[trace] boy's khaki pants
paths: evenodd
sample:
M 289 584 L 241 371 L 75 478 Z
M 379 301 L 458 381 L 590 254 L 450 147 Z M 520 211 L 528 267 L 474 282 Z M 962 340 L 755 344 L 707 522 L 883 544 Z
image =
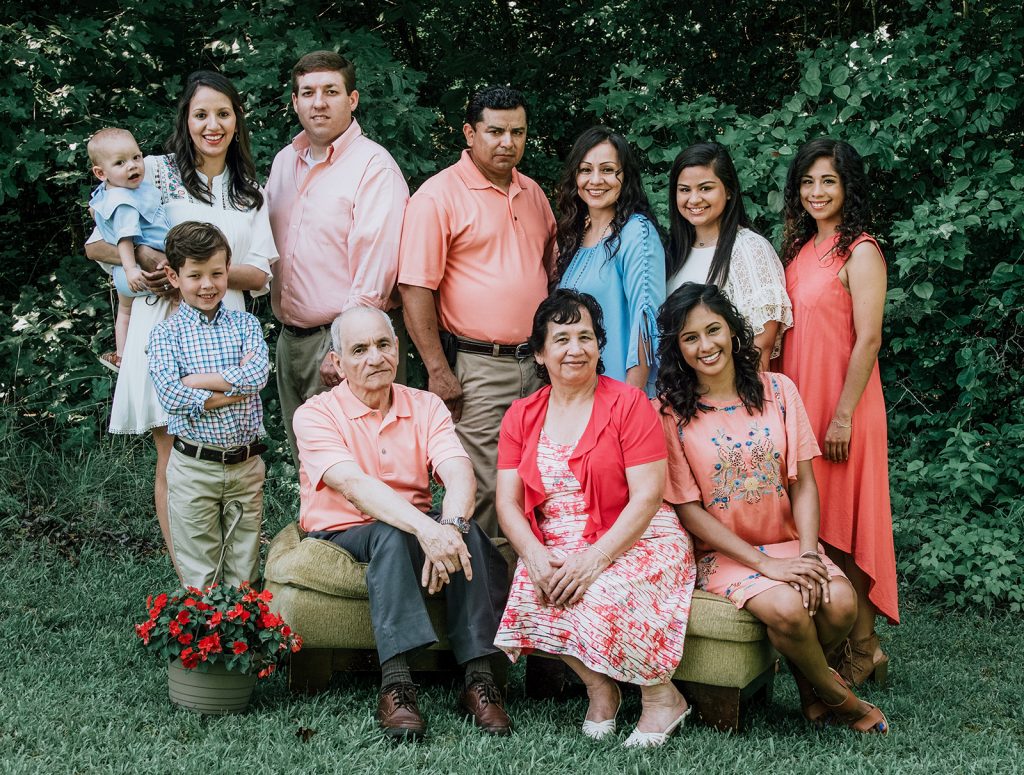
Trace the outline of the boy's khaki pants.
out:
M 257 582 L 259 573 L 260 531 L 263 507 L 264 462 L 258 454 L 240 463 L 228 465 L 192 458 L 172 449 L 167 471 L 169 519 L 175 559 L 184 585 L 204 589 L 213 583 L 225 536 L 240 509 L 241 515 L 224 551 L 224 562 L 220 582 L 236 586 L 243 581 Z

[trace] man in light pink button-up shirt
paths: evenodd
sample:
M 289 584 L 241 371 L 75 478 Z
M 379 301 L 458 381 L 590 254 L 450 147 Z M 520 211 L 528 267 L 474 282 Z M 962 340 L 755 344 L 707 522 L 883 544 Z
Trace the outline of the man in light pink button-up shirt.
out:
M 271 224 L 280 259 L 273 267 L 272 306 L 283 328 L 276 349 L 277 382 L 289 445 L 297 462 L 297 451 L 292 424 L 295 409 L 311 396 L 338 384 L 339 378 L 327 359 L 330 348 L 330 323 L 343 311 L 354 306 L 373 306 L 388 312 L 395 289 L 402 219 L 409 192 L 402 173 L 387 150 L 363 135 L 353 113 L 359 101 L 353 64 L 333 51 L 316 51 L 301 57 L 292 71 L 292 104 L 303 129 L 275 158 L 265 192 Z

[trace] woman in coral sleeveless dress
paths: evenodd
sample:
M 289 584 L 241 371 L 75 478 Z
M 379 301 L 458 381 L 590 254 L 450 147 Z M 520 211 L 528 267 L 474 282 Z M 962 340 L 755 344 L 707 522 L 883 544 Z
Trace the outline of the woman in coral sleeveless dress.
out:
M 844 142 L 821 137 L 802 146 L 789 169 L 785 191 L 785 227 L 783 253 L 788 293 L 793 304 L 794 326 L 785 336 L 780 370 L 796 383 L 824 456 L 813 461 L 821 502 L 821 539 L 858 591 L 858 615 L 848 641 L 830 659 L 845 679 L 858 686 L 871 676 L 884 683 L 889 663 L 873 627 L 879 613 L 895 625 L 899 620 L 887 459 L 887 425 L 877 357 L 880 346 L 886 286 L 886 264 L 876 241 L 866 233 L 868 191 L 863 163 L 855 148 Z

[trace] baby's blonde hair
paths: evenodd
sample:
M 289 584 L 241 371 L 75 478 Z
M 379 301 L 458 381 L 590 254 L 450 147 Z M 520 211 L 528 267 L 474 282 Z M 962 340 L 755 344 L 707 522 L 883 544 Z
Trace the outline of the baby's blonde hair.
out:
M 87 145 L 87 150 L 90 160 L 93 165 L 98 165 L 100 162 L 100 157 L 113 141 L 121 139 L 129 139 L 134 142 L 135 138 L 131 132 L 122 128 L 112 127 L 106 127 L 98 131 L 91 136 Z

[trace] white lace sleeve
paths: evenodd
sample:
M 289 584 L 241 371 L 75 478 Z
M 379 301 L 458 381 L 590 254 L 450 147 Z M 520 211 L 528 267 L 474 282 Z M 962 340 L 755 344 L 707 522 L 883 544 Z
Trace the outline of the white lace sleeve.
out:
M 751 325 L 755 335 L 762 333 L 768 321 L 778 321 L 779 327 L 770 357 L 775 357 L 780 353 L 782 334 L 793 326 L 792 304 L 786 292 L 784 271 L 780 259 L 771 244 L 765 239 L 749 229 L 740 229 L 733 247 L 726 290 L 729 297 Z

